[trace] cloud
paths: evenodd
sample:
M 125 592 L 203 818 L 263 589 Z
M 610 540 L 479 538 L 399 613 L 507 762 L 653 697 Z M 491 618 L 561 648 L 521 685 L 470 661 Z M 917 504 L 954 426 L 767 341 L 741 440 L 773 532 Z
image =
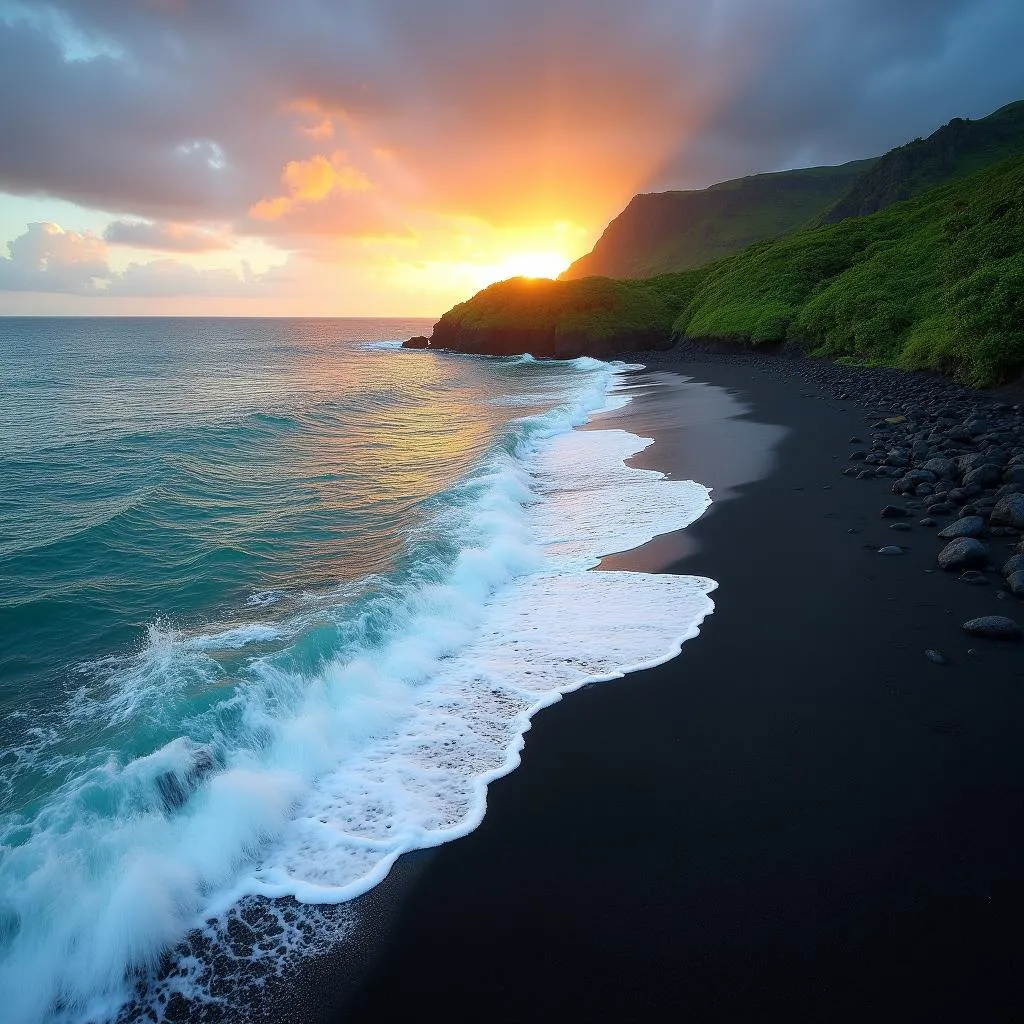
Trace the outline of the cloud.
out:
M 293 160 L 286 163 L 280 179 L 288 190 L 289 194 L 261 200 L 251 207 L 249 215 L 258 220 L 279 220 L 295 209 L 322 202 L 333 192 L 360 192 L 370 190 L 373 186 L 365 174 L 350 164 L 347 155 L 341 151 L 336 151 L 330 158 L 318 154 L 307 160 Z
M 132 296 L 155 297 L 200 296 L 234 297 L 255 294 L 257 280 L 243 261 L 240 273 L 226 269 L 199 269 L 175 259 L 161 259 L 145 263 L 133 262 L 121 273 L 113 277 L 104 294 L 111 296 Z
M 66 231 L 56 224 L 36 222 L 29 225 L 25 233 L 8 244 L 9 258 L 0 258 L 0 290 L 15 290 L 85 294 L 94 292 L 111 277 L 104 240 L 94 235 Z
M 134 221 L 118 220 L 111 223 L 104 232 L 104 240 L 110 244 L 153 250 L 187 253 L 197 253 L 223 250 L 230 247 L 229 241 L 223 236 L 210 231 L 184 224 L 168 222 Z
M 517 229 L 535 239 L 565 223 L 583 248 L 637 190 L 695 187 L 747 173 L 872 155 L 935 128 L 953 116 L 979 116 L 1024 94 L 1024 65 L 1017 52 L 1024 33 L 1024 5 L 1018 0 L 703 0 L 475 0 L 388 0 L 342 4 L 329 0 L 284 4 L 266 0 L 37 0 L 9 3 L 0 16 L 0 93 L 0 191 L 19 196 L 53 196 L 114 215 L 108 242 L 185 254 L 215 247 L 203 225 L 223 225 L 224 239 L 259 237 L 288 252 L 352 261 L 376 257 L 375 239 L 395 239 L 409 264 L 486 249 L 489 238 L 512 238 Z M 148 287 L 170 287 L 168 272 L 147 271 Z
M 1012 50 L 1024 27 L 1024 7 L 1015 0 L 830 0 L 689 0 L 522 0 L 518 3 L 402 0 L 348 6 L 320 0 L 285 6 L 265 0 L 143 4 L 114 0 L 51 0 L 33 7 L 51 9 L 98 53 L 94 60 L 67 60 L 53 28 L 27 18 L 0 24 L 0 88 L 19 102 L 3 104 L 0 186 L 14 192 L 42 192 L 154 219 L 234 219 L 253 208 L 275 221 L 297 206 L 302 186 L 276 194 L 282 166 L 322 175 L 335 159 L 316 153 L 324 138 L 336 138 L 355 163 L 372 147 L 388 147 L 418 188 L 394 196 L 411 208 L 445 209 L 498 220 L 556 211 L 577 219 L 658 179 L 679 186 L 770 167 L 807 152 L 822 160 L 872 153 L 935 127 L 955 113 L 977 114 L 1024 93 L 1024 67 Z
M 150 297 L 189 296 L 237 296 L 258 294 L 262 277 L 253 274 L 244 260 L 237 271 L 226 269 L 199 269 L 176 259 L 162 259 L 144 263 L 132 262 L 120 273 L 109 265 L 109 250 L 105 240 L 93 234 L 68 231 L 53 223 L 32 223 L 26 232 L 8 244 L 9 257 L 0 257 L 0 291 L 21 291 L 89 296 L 138 296 Z

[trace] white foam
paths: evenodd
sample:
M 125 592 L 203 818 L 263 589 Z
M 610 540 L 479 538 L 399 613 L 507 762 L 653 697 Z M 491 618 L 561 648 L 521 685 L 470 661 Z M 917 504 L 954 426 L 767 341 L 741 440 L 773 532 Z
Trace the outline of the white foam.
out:
M 623 464 L 651 442 L 621 430 L 568 432 L 595 411 L 621 404 L 609 364 L 581 359 L 580 399 L 574 407 L 530 419 L 529 439 L 516 457 L 502 455 L 466 485 L 467 502 L 450 509 L 434 527 L 460 540 L 460 555 L 442 578 L 430 576 L 396 594 L 383 587 L 365 616 L 389 623 L 387 644 L 350 647 L 312 673 L 271 658 L 254 658 L 230 702 L 189 723 L 190 733 L 124 765 L 108 758 L 71 777 L 50 809 L 35 821 L 33 838 L 5 851 L 0 874 L 22 926 L 8 938 L 0 975 L 0 998 L 11 1021 L 43 1021 L 62 1005 L 70 1019 L 109 1016 L 133 986 L 125 972 L 154 970 L 161 954 L 197 927 L 216 938 L 245 896 L 292 897 L 309 904 L 341 903 L 379 883 L 402 852 L 443 843 L 475 829 L 484 814 L 487 783 L 516 767 L 532 714 L 588 682 L 611 679 L 674 656 L 712 610 L 713 581 L 699 577 L 589 571 L 601 558 L 694 522 L 711 503 L 707 488 Z M 215 683 L 221 670 L 209 654 L 298 633 L 298 620 L 285 628 L 249 623 L 190 638 L 165 627 L 152 629 L 148 644 L 104 699 L 83 703 L 93 721 L 100 717 L 169 719 L 174 700 L 198 682 Z M 148 990 L 213 1001 L 208 972 L 195 967 L 191 948 L 171 976 Z M 170 813 L 156 795 L 161 777 L 177 778 L 187 799 Z M 206 748 L 216 750 L 217 764 L 200 778 L 194 769 Z M 89 808 L 119 800 L 117 815 Z M 220 723 L 222 715 L 234 716 L 229 734 Z
M 187 642 L 188 646 L 197 650 L 239 649 L 253 643 L 265 643 L 280 639 L 285 635 L 279 627 L 264 624 L 248 623 L 210 635 L 201 635 L 190 638 Z
M 404 344 L 404 340 L 400 339 L 394 339 L 382 341 L 368 342 L 361 343 L 358 347 L 368 350 L 398 350 L 403 348 Z

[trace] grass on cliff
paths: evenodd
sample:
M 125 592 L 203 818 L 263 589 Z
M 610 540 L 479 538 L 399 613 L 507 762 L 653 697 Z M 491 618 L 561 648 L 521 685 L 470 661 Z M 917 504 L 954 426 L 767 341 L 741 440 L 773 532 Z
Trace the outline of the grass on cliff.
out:
M 886 363 L 906 368 L 930 368 L 979 385 L 997 384 L 1024 370 L 1024 158 L 1017 158 L 878 213 L 758 245 L 712 267 L 695 296 L 673 324 L 676 334 L 696 337 L 730 338 L 758 344 L 794 339 L 820 355 Z
M 600 277 L 563 281 L 519 277 L 493 284 L 443 315 L 441 322 L 445 327 L 459 327 L 471 330 L 554 330 L 557 335 L 578 334 L 597 340 L 657 332 L 668 338 L 679 311 L 690 302 L 707 271 L 703 270 L 638 280 L 617 280 Z

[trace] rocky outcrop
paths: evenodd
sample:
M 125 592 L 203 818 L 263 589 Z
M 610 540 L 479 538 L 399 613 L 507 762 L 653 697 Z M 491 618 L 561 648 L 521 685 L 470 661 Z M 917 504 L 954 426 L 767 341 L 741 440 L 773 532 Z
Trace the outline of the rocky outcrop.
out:
M 519 327 L 486 328 L 447 324 L 442 320 L 435 327 L 430 340 L 430 348 L 469 353 L 502 356 L 529 354 L 537 358 L 569 359 L 585 356 L 597 358 L 613 358 L 638 350 L 662 350 L 670 348 L 672 343 L 670 335 L 656 330 L 640 331 L 605 337 L 594 337 L 584 332 L 559 332 L 553 328 Z

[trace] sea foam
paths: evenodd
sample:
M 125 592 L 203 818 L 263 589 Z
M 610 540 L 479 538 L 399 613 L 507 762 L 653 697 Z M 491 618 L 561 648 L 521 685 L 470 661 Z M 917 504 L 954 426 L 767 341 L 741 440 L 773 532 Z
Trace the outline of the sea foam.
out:
M 187 935 L 197 928 L 214 944 L 227 941 L 227 923 L 256 897 L 290 897 L 309 905 L 346 902 L 382 881 L 401 853 L 438 845 L 471 832 L 484 816 L 488 783 L 516 768 L 532 715 L 577 688 L 671 659 L 712 610 L 713 580 L 690 576 L 593 571 L 601 556 L 628 549 L 695 521 L 711 503 L 706 487 L 625 465 L 651 442 L 622 430 L 572 430 L 596 413 L 629 400 L 614 390 L 621 368 L 581 359 L 576 401 L 521 422 L 510 443 L 454 489 L 410 548 L 420 554 L 400 581 L 369 580 L 359 601 L 338 608 L 332 626 L 346 641 L 322 658 L 256 654 L 237 676 L 232 696 L 185 721 L 185 733 L 126 763 L 112 757 L 73 772 L 0 863 L 10 919 L 0 922 L 0 996 L 10 1021 L 109 1019 L 133 994 L 161 1019 L 170 994 L 210 1006 L 223 998 L 223 975 L 215 993 Z M 83 727 L 106 717 L 145 719 L 155 731 L 175 720 L 168 709 L 191 689 L 215 687 L 227 672 L 213 655 L 244 656 L 249 645 L 322 631 L 324 610 L 315 619 L 273 623 L 229 623 L 194 633 L 154 627 L 145 650 L 119 671 L 105 698 L 80 705 Z M 278 957 L 308 947 L 310 930 L 290 919 L 276 946 Z M 172 971 L 158 967 L 169 949 L 178 963 Z M 246 959 L 240 974 L 258 969 Z

